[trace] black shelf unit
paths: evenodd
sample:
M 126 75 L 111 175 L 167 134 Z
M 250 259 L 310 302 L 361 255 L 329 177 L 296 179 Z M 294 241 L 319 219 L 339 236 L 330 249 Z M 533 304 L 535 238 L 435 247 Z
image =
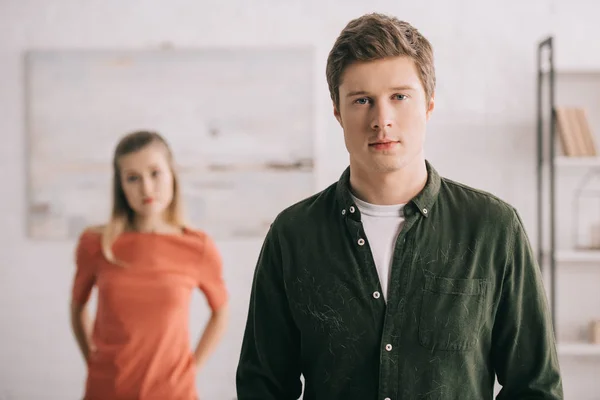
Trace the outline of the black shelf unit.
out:
M 549 236 L 548 263 L 550 275 L 550 302 L 553 327 L 557 337 L 556 304 L 556 260 L 555 256 L 556 242 L 555 209 L 555 169 L 554 160 L 556 155 L 555 144 L 556 133 L 555 88 L 554 40 L 551 35 L 538 43 L 537 56 L 537 257 L 540 268 L 544 272 L 546 258 L 544 252 L 544 211 L 549 212 Z M 544 168 L 546 161 L 549 167 L 548 186 L 544 185 Z M 545 190 L 548 190 L 548 211 L 544 208 Z M 548 107 L 548 115 L 544 115 L 544 106 Z M 547 96 L 544 96 L 544 84 L 547 88 Z M 547 122 L 547 128 L 543 122 Z

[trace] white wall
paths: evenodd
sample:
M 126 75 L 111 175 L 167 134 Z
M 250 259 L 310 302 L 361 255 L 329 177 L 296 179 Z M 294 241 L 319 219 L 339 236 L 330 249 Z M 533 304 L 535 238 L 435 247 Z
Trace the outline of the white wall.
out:
M 535 54 L 537 41 L 551 32 L 559 35 L 561 61 L 600 67 L 599 28 L 600 3 L 590 0 L 539 0 L 527 1 L 437 0 L 429 2 L 332 0 L 181 1 L 63 0 L 48 1 L 4 0 L 0 1 L 0 235 L 0 400 L 73 399 L 81 396 L 85 371 L 69 328 L 67 309 L 72 275 L 72 242 L 36 242 L 25 238 L 25 146 L 22 54 L 27 49 L 116 48 L 154 48 L 166 42 L 181 47 L 310 44 L 317 48 L 317 91 L 315 100 L 317 140 L 317 169 L 315 191 L 336 180 L 348 161 L 338 126 L 332 116 L 324 71 L 327 53 L 340 30 L 348 20 L 370 10 L 391 13 L 416 25 L 432 42 L 436 51 L 438 83 L 437 110 L 430 125 L 427 155 L 442 174 L 489 191 L 517 206 L 534 241 L 535 235 Z M 250 281 L 260 242 L 219 242 L 226 264 L 226 277 L 232 293 L 233 318 L 227 336 L 199 379 L 199 388 L 205 400 L 225 400 L 234 398 L 234 373 L 247 306 Z M 196 339 L 207 315 L 202 297 L 194 297 L 192 340 Z M 590 378 L 589 360 L 584 364 L 569 360 L 571 394 L 577 389 L 579 375 Z M 584 399 L 583 392 L 572 398 Z

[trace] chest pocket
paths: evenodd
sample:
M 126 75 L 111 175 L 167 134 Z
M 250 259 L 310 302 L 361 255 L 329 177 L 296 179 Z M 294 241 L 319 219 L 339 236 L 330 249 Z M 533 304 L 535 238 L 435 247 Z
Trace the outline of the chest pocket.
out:
M 487 279 L 455 279 L 436 276 L 430 273 L 426 273 L 422 295 L 422 300 L 418 336 L 421 345 L 432 350 L 462 351 L 470 349 L 478 343 L 483 318 L 483 313 L 487 283 Z

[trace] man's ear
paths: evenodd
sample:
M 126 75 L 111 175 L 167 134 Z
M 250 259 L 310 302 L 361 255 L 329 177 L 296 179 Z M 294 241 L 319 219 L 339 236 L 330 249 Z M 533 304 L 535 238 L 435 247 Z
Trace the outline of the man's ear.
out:
M 432 93 L 432 94 L 427 106 L 426 119 L 429 120 L 433 111 L 435 107 L 435 93 Z
M 333 103 L 333 112 L 336 119 L 342 128 L 343 128 L 342 120 L 341 118 L 341 114 L 340 114 L 338 106 L 337 107 L 335 103 Z

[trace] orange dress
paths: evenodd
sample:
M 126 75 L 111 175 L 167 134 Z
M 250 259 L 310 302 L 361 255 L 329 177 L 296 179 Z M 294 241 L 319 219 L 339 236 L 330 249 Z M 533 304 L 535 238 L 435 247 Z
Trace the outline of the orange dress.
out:
M 220 255 L 213 241 L 203 232 L 186 229 L 182 235 L 127 232 L 118 237 L 113 246 L 114 257 L 127 263 L 126 268 L 112 264 L 101 255 L 100 234 L 89 230 L 81 234 L 76 250 L 76 269 L 72 291 L 72 300 L 85 305 L 94 286 L 98 287 L 98 303 L 92 338 L 96 350 L 90 354 L 84 400 L 155 400 L 193 400 L 198 398 L 195 386 L 195 367 L 188 326 L 191 295 L 195 288 L 202 290 L 211 309 L 216 310 L 227 301 L 227 293 L 222 276 L 222 265 Z

